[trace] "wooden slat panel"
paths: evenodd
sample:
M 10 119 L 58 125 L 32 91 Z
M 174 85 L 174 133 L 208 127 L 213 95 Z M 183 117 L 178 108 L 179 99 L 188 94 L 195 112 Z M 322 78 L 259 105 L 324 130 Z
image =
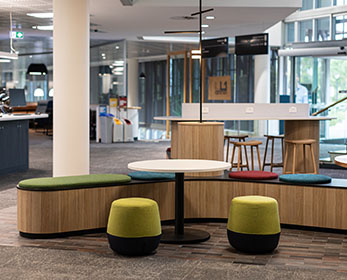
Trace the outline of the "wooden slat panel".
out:
M 232 198 L 245 195 L 263 195 L 275 198 L 278 202 L 281 223 L 297 225 L 339 229 L 347 230 L 347 189 L 288 185 L 229 181 L 185 181 L 185 218 L 227 218 Z M 124 186 L 44 192 L 22 190 L 18 190 L 18 230 L 22 232 L 42 234 L 92 229 L 106 227 L 110 206 L 113 200 L 125 197 L 145 197 L 153 199 L 158 202 L 161 220 L 174 220 L 174 182 L 153 183 Z

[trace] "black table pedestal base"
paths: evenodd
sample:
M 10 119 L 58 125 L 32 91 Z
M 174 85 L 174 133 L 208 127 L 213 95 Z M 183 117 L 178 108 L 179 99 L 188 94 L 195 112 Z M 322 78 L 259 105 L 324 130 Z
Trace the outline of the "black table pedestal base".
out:
M 175 229 L 173 228 L 171 229 L 166 229 L 162 231 L 162 234 L 160 242 L 162 243 L 173 244 L 189 244 L 198 243 L 206 241 L 210 238 L 210 234 L 207 232 L 201 230 L 186 228 L 184 230 L 184 234 L 182 235 L 176 235 L 175 233 Z

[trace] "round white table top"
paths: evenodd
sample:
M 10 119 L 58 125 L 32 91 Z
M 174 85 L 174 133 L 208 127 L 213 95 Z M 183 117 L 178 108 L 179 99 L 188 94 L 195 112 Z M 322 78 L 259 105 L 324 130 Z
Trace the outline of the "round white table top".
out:
M 188 172 L 205 172 L 220 171 L 228 169 L 231 167 L 231 164 L 226 162 L 221 161 L 207 160 L 180 159 L 173 159 L 169 160 L 150 160 L 133 162 L 128 164 L 128 168 L 139 171 L 160 172 L 183 173 Z
M 336 164 L 343 167 L 347 168 L 347 155 L 341 155 L 343 156 L 339 156 L 335 157 L 335 164 Z

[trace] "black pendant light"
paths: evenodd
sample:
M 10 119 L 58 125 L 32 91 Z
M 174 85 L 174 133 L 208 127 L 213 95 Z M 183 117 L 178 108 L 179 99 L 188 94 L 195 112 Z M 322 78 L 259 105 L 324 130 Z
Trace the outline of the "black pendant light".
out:
M 199 11 L 191 14 L 191 16 L 194 16 L 199 15 L 199 30 L 191 30 L 183 31 L 185 30 L 179 31 L 166 31 L 163 33 L 168 34 L 180 34 L 195 33 L 199 33 L 199 39 L 200 59 L 200 91 L 199 89 L 200 97 L 200 122 L 202 122 L 202 93 L 202 44 L 202 14 L 213 11 L 214 9 L 212 8 L 204 10 L 202 10 L 202 0 L 199 0 Z
M 44 65 L 46 64 L 37 64 L 34 63 L 30 64 L 27 70 L 27 73 L 28 75 L 37 76 L 47 75 L 48 71 L 46 66 Z

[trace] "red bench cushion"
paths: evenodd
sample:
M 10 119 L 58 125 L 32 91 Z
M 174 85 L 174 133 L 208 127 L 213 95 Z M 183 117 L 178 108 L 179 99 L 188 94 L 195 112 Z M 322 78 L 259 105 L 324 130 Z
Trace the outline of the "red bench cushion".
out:
M 278 174 L 272 172 L 262 171 L 239 171 L 237 172 L 230 172 L 229 175 L 230 178 L 242 179 L 261 180 L 277 179 L 278 178 Z

